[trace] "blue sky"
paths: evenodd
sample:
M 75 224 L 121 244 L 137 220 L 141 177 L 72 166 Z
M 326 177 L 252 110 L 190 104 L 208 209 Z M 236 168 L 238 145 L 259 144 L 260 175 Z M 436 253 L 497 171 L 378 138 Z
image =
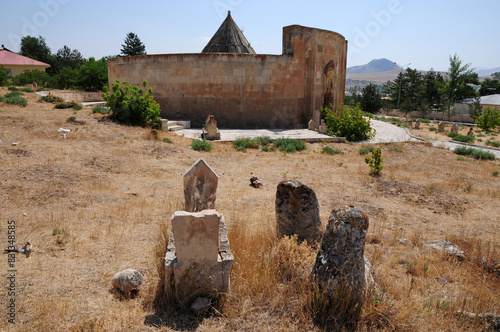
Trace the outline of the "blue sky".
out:
M 349 42 L 348 66 L 364 64 L 373 59 L 387 58 L 401 65 L 412 63 L 410 67 L 424 70 L 433 69 L 446 71 L 449 64 L 449 56 L 457 53 L 464 63 L 470 63 L 477 69 L 500 67 L 500 28 L 498 21 L 500 10 L 500 0 L 349 0 L 289 0 L 285 1 L 237 0 L 136 1 L 76 0 L 11 0 L 3 2 L 0 17 L 0 43 L 14 51 L 19 51 L 19 38 L 26 35 L 43 36 L 54 54 L 65 45 L 73 49 L 78 49 L 85 58 L 119 54 L 127 32 L 135 32 L 145 45 L 148 54 L 176 53 L 199 53 L 225 18 L 228 10 L 258 54 L 282 54 L 282 30 L 284 26 L 296 24 L 334 31 L 343 35 Z

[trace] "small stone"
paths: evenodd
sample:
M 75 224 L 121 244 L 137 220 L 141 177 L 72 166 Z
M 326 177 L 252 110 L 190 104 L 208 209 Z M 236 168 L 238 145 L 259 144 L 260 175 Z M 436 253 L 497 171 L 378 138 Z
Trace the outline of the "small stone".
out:
M 409 243 L 411 242 L 407 239 L 405 238 L 401 238 L 397 240 L 398 243 L 404 245 Z
M 127 269 L 122 271 L 115 274 L 112 279 L 112 287 L 119 289 L 124 292 L 128 293 L 132 290 L 137 289 L 143 282 L 143 275 L 139 271 L 132 269 Z
M 194 313 L 199 314 L 206 312 L 210 309 L 211 302 L 211 298 L 199 297 L 191 304 L 190 308 Z
M 441 276 L 436 278 L 438 282 L 444 285 L 448 284 L 449 282 L 450 284 L 450 280 L 445 276 Z
M 27 214 L 25 213 L 22 214 L 24 215 L 22 216 L 27 217 Z
M 451 242 L 447 241 L 424 241 L 421 243 L 428 247 L 444 252 L 450 255 L 456 256 L 457 258 L 462 259 L 466 256 L 465 252 L 459 249 L 459 247 Z
M 252 177 L 250 180 L 251 184 L 249 184 L 255 188 L 261 188 L 263 185 L 261 181 L 256 177 Z

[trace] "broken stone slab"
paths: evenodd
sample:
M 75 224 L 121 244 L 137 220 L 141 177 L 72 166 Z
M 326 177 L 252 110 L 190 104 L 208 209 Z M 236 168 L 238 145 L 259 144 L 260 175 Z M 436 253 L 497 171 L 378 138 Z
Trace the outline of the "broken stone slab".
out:
M 352 302 L 362 304 L 367 287 L 367 283 L 371 283 L 371 279 L 367 281 L 365 273 L 366 269 L 370 270 L 371 265 L 366 264 L 364 256 L 365 240 L 366 235 L 369 224 L 369 219 L 362 210 L 349 206 L 342 206 L 332 211 L 323 237 L 320 250 L 317 255 L 315 264 L 312 271 L 321 289 L 333 297 L 340 291 L 350 298 Z
M 301 242 L 305 240 L 310 244 L 317 242 L 321 239 L 322 232 L 319 211 L 319 204 L 315 192 L 309 187 L 297 181 L 283 181 L 277 185 L 275 206 L 277 234 L 278 237 L 298 235 L 298 241 Z
M 447 241 L 422 241 L 422 244 L 428 247 L 439 251 L 444 252 L 450 255 L 456 256 L 457 258 L 461 259 L 465 258 L 466 255 L 464 251 L 460 250 L 458 246 L 455 244 L 451 242 Z
M 215 210 L 205 210 L 201 212 L 193 213 L 178 211 L 172 217 L 172 231 L 169 238 L 165 260 L 165 292 L 168 299 L 175 298 L 183 305 L 200 296 L 205 297 L 214 297 L 221 293 L 227 293 L 230 288 L 230 275 L 234 258 L 230 249 L 224 217 Z
M 128 293 L 133 290 L 137 289 L 143 282 L 143 275 L 138 271 L 134 269 L 125 269 L 125 270 L 118 272 L 113 276 L 112 281 L 112 286 L 126 293 Z
M 215 207 L 216 194 L 218 182 L 218 176 L 202 158 L 199 158 L 184 175 L 184 183 L 185 211 L 192 212 L 197 212 L 208 209 L 214 209 Z

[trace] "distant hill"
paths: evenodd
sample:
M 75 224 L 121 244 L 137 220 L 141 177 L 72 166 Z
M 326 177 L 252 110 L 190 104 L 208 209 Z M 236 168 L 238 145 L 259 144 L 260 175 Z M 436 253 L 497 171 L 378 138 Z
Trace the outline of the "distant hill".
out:
M 394 63 L 394 62 L 384 58 L 380 59 L 376 59 L 371 61 L 367 64 L 358 66 L 349 67 L 346 71 L 347 74 L 367 74 L 385 72 L 390 71 L 396 69 L 400 69 L 400 67 Z
M 492 75 L 493 73 L 500 72 L 500 67 L 495 67 L 497 68 L 490 69 L 476 70 L 476 73 L 479 75 L 477 76 L 483 77 Z

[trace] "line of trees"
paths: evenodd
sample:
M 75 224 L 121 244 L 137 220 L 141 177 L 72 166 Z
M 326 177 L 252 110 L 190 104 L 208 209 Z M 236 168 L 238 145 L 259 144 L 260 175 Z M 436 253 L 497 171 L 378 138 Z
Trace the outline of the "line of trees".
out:
M 75 89 L 89 91 L 101 91 L 108 83 L 107 60 L 114 57 L 123 56 L 127 56 L 142 55 L 146 54 L 145 47 L 136 34 L 130 32 L 126 36 L 120 55 L 104 57 L 98 60 L 92 57 L 85 59 L 77 49 L 72 49 L 66 45 L 53 54 L 42 36 L 35 37 L 31 36 L 26 36 L 21 39 L 20 51 L 19 54 L 51 65 L 46 71 L 36 70 L 27 70 L 23 73 L 11 78 L 11 83 L 18 86 L 35 83 L 40 86 L 59 89 Z M 0 85 L 3 85 L 7 80 L 6 75 L 0 75 Z M 2 69 L 1 74 L 6 74 Z
M 380 110 L 379 104 L 385 103 L 384 107 L 393 109 L 398 108 L 406 113 L 416 111 L 424 118 L 432 112 L 443 112 L 449 119 L 453 114 L 455 101 L 492 94 L 500 93 L 500 73 L 495 73 L 491 79 L 486 79 L 480 83 L 477 74 L 470 68 L 470 64 L 464 64 L 456 54 L 450 57 L 450 66 L 447 73 L 443 75 L 432 69 L 423 74 L 415 69 L 409 68 L 401 72 L 395 80 L 386 82 L 382 87 L 371 84 L 363 88 L 361 95 L 349 98 L 360 102 L 363 110 L 374 114 Z M 389 99 L 382 99 L 382 90 Z M 481 85 L 477 92 L 474 86 Z

